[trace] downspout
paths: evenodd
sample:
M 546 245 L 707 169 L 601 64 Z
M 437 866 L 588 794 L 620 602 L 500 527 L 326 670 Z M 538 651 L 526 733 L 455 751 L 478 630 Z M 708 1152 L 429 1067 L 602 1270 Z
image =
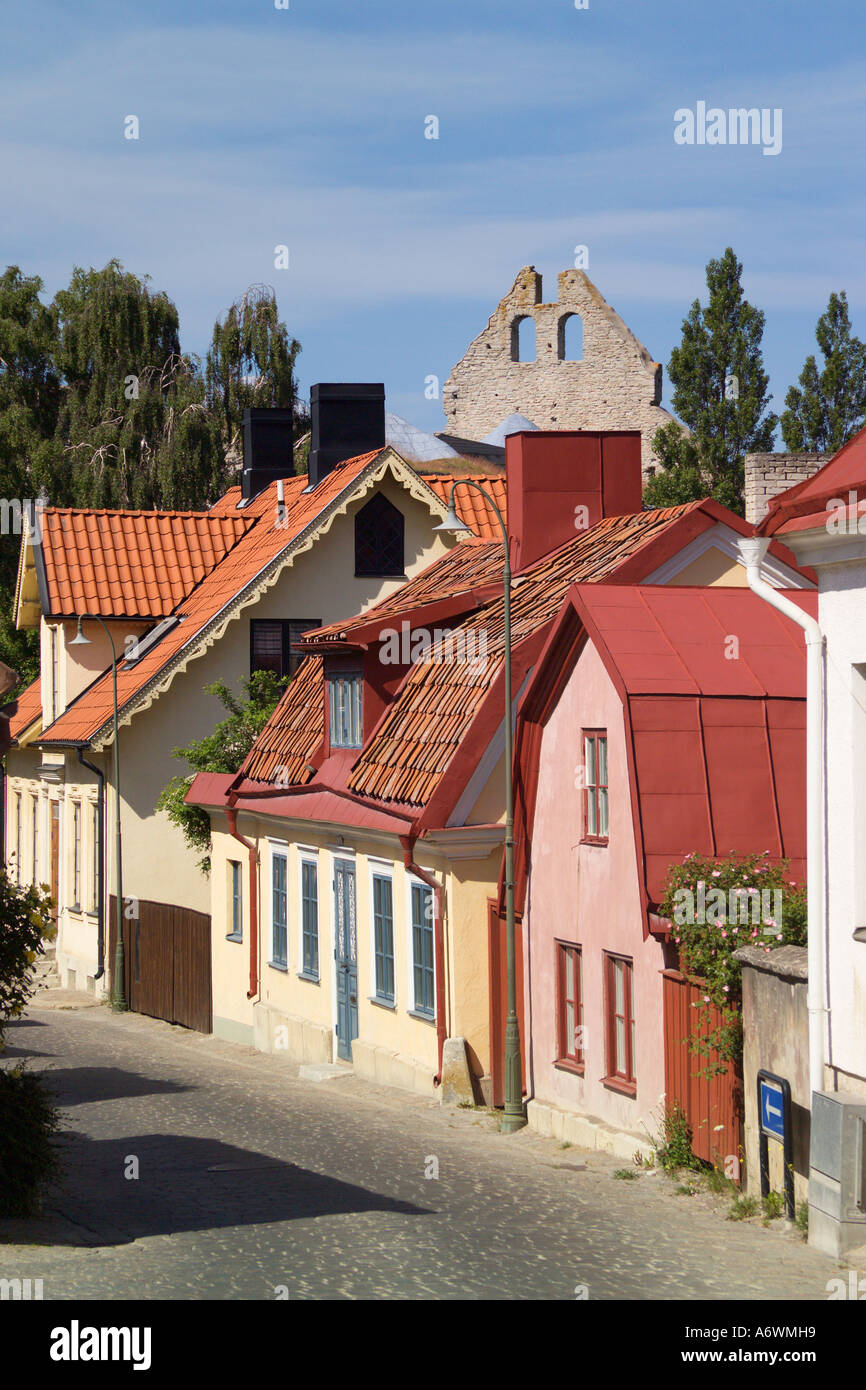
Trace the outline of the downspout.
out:
M 104 935 L 105 929 L 104 884 L 105 874 L 104 867 L 105 773 L 98 767 L 84 758 L 83 750 L 81 746 L 76 748 L 78 763 L 94 773 L 98 781 L 97 830 L 99 845 L 98 867 L 99 871 L 99 881 L 97 901 L 97 929 L 98 933 L 97 954 L 97 970 L 93 980 L 99 980 L 104 974 Z
M 258 961 L 258 905 L 257 865 L 258 853 L 255 844 L 240 834 L 237 829 L 237 811 L 232 807 L 226 806 L 226 813 L 230 835 L 248 851 L 249 861 L 250 907 L 250 928 L 249 987 L 247 998 L 252 999 L 259 995 Z
M 807 655 L 807 886 L 809 1061 L 810 1093 L 824 1091 L 824 1047 L 826 1004 L 826 986 L 824 964 L 824 915 L 825 883 L 823 833 L 824 772 L 823 763 L 824 678 L 824 637 L 818 622 L 761 577 L 761 566 L 770 542 L 767 537 L 740 539 L 739 546 L 751 590 L 802 628 L 805 635 Z
M 415 863 L 412 857 L 416 836 L 399 836 L 404 852 L 404 868 L 432 889 L 434 896 L 434 953 L 438 1070 L 434 1078 L 434 1086 L 439 1086 L 442 1080 L 443 1052 L 446 1033 L 445 1010 L 445 976 L 443 898 L 443 887 L 435 877 Z

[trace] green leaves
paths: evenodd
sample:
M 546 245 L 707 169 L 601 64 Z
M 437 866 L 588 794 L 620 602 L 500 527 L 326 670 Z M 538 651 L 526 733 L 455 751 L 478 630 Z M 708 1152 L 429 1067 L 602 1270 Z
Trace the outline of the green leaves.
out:
M 54 939 L 55 929 L 50 910 L 51 900 L 46 888 L 17 886 L 10 878 L 4 866 L 0 866 L 0 1053 L 5 1045 L 5 1031 L 10 1020 L 20 1015 L 34 990 L 33 965 L 37 957 L 44 952 L 44 939 Z
M 799 378 L 799 387 L 790 386 L 786 398 L 786 409 L 781 418 L 782 434 L 786 447 L 793 451 L 836 452 L 863 425 L 866 418 L 866 345 L 852 335 L 846 293 L 831 293 L 827 309 L 817 322 L 816 339 L 824 361 L 820 372 L 814 355 L 808 356 Z
M 709 496 L 742 513 L 745 453 L 771 449 L 777 417 L 767 412 L 769 375 L 764 370 L 761 348 L 765 316 L 745 300 L 741 284 L 742 266 L 730 247 L 719 260 L 711 260 L 707 267 L 708 302 L 705 309 L 696 299 L 682 325 L 682 344 L 673 350 L 667 371 L 674 387 L 671 407 L 688 428 L 690 435 L 673 422 L 658 431 L 653 444 L 662 468 L 648 483 L 643 498 L 648 506 L 664 506 Z
M 201 808 L 187 805 L 185 800 L 193 775 L 198 772 L 237 773 L 262 729 L 273 712 L 288 682 L 269 671 L 256 671 L 241 681 L 243 695 L 238 697 L 222 679 L 204 687 L 205 693 L 218 697 L 229 716 L 220 722 L 211 734 L 173 752 L 173 757 L 184 760 L 194 773 L 173 778 L 160 794 L 157 805 L 183 832 L 189 847 L 203 856 L 198 863 L 204 872 L 209 872 L 210 820 L 208 813 Z

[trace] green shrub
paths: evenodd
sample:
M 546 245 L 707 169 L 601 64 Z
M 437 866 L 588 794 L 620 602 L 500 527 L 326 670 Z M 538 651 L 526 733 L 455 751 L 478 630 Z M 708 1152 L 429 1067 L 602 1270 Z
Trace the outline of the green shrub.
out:
M 747 1219 L 755 1215 L 758 1209 L 758 1202 L 754 1196 L 746 1195 L 737 1195 L 733 1201 L 727 1219 L 734 1221 Z
M 612 1175 L 614 1179 L 625 1180 L 635 1180 L 637 1175 L 633 1170 L 625 1168 L 621 1168 L 614 1171 Z
M 5 868 L 0 866 L 0 1053 L 4 1045 L 6 1028 L 11 1020 L 20 1016 L 35 988 L 33 965 L 38 956 L 44 952 L 44 939 L 52 939 L 57 932 L 50 915 L 51 897 L 45 889 L 36 887 L 22 887 L 12 882 Z
M 59 1125 L 57 1112 L 40 1077 L 27 1071 L 20 1065 L 8 1068 L 0 1067 L 0 1218 L 27 1217 L 39 1212 L 44 1189 L 59 1173 L 57 1132 Z
M 662 1125 L 662 1141 L 655 1143 L 656 1157 L 659 1164 L 668 1173 L 676 1172 L 680 1169 L 700 1170 L 703 1166 L 693 1153 L 691 1143 L 691 1132 L 686 1115 L 677 1103 L 664 1114 Z

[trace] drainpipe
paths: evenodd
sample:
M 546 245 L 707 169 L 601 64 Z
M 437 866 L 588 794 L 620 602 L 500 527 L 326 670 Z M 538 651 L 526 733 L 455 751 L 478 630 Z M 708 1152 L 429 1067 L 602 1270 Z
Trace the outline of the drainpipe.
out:
M 770 542 L 767 537 L 740 539 L 739 546 L 751 590 L 804 629 L 807 653 L 807 857 L 808 969 L 809 1062 L 810 1089 L 811 1093 L 824 1091 L 824 1047 L 826 1004 L 826 990 L 824 964 L 824 909 L 825 887 L 823 837 L 824 770 L 823 765 L 824 676 L 824 636 L 818 623 L 793 602 L 761 578 L 761 566 Z
M 97 829 L 99 848 L 98 864 L 99 878 L 97 901 L 97 927 L 98 933 L 97 956 L 97 970 L 93 980 L 99 980 L 104 974 L 104 943 L 105 921 L 104 898 L 104 831 L 105 809 L 105 773 L 98 767 L 83 757 L 83 749 L 79 746 L 76 750 L 79 763 L 93 773 L 98 779 Z
M 438 1069 L 433 1086 L 440 1086 L 442 1077 L 443 1053 L 446 1034 L 445 1011 L 445 975 L 443 907 L 443 887 L 435 877 L 415 863 L 412 857 L 416 836 L 399 836 L 404 852 L 404 868 L 430 887 L 434 894 L 434 956 L 436 999 L 436 1017 Z
M 234 839 L 247 849 L 249 858 L 250 910 L 250 955 L 249 960 L 250 980 L 247 998 L 252 999 L 259 995 L 258 962 L 258 907 L 257 866 L 258 852 L 255 844 L 240 834 L 237 829 L 237 812 L 231 807 L 226 806 L 226 814 L 230 833 Z

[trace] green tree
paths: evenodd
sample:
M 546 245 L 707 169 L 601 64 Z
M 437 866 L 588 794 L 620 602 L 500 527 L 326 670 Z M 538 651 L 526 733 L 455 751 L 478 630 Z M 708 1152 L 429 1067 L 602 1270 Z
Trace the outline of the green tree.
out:
M 786 408 L 781 417 L 782 436 L 786 447 L 792 451 L 835 452 L 862 427 L 866 418 L 866 345 L 852 334 L 846 292 L 831 293 L 827 309 L 816 324 L 816 339 L 824 361 L 820 373 L 814 355 L 808 356 L 799 378 L 799 387 L 791 386 L 786 395 Z
M 178 311 L 171 300 L 112 260 L 102 270 L 75 268 L 69 286 L 58 293 L 53 304 L 58 326 L 57 366 L 64 384 L 57 433 L 52 503 L 94 507 L 151 508 L 200 507 L 214 500 L 223 482 L 218 431 L 206 407 L 203 377 L 196 361 L 180 354 Z
M 210 871 L 210 816 L 201 808 L 187 805 L 184 800 L 193 777 L 197 772 L 237 773 L 282 695 L 287 681 L 268 671 L 260 670 L 241 680 L 243 694 L 238 698 L 222 680 L 204 687 L 205 693 L 216 696 L 228 713 L 210 735 L 173 750 L 172 757 L 184 760 L 193 771 L 190 775 L 173 777 L 160 794 L 156 809 L 164 810 L 170 820 L 181 829 L 190 848 L 203 856 L 198 863 L 205 873 Z
M 6 1030 L 10 1021 L 19 1017 L 35 989 L 33 966 L 38 956 L 44 952 L 44 941 L 53 939 L 56 931 L 51 917 L 51 897 L 45 889 L 38 887 L 21 887 L 11 880 L 4 866 L 0 866 L 0 1051 L 4 1049 Z
M 294 367 L 301 345 L 289 335 L 285 324 L 280 320 L 273 289 L 264 285 L 253 285 L 215 324 L 205 369 L 208 403 L 218 418 L 225 453 L 235 464 L 240 463 L 242 414 L 246 407 L 295 407 L 303 424 L 303 417 L 297 398 Z
M 675 421 L 657 431 L 653 446 L 662 468 L 649 480 L 644 496 L 648 506 L 665 506 L 711 495 L 734 510 L 743 511 L 744 456 L 747 452 L 770 450 L 778 417 L 767 411 L 770 398 L 761 349 L 765 315 L 745 300 L 741 283 L 742 265 L 729 247 L 719 260 L 711 260 L 707 267 L 708 306 L 704 307 L 696 299 L 682 325 L 682 343 L 672 351 L 668 372 L 674 388 L 671 407 L 688 428 L 688 434 Z
M 39 277 L 25 277 L 17 266 L 9 266 L 0 277 L 0 496 L 10 501 L 34 500 L 43 489 L 50 495 L 52 442 L 56 427 L 60 395 L 60 381 L 54 363 L 57 330 L 52 313 L 39 299 L 43 286 Z M 12 530 L 0 536 L 0 659 L 17 671 L 25 683 L 34 677 L 38 668 L 38 639 L 35 633 L 17 631 L 13 626 L 12 607 L 20 546 L 20 535 Z

